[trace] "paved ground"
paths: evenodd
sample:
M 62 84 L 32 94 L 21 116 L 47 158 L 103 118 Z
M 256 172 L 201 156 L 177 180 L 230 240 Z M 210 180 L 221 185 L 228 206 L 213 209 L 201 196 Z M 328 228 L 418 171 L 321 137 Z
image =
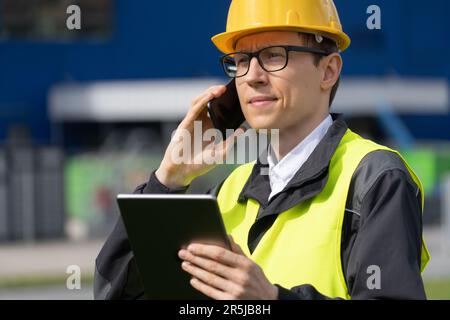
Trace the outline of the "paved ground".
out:
M 66 280 L 69 275 L 66 271 L 68 266 L 75 265 L 80 267 L 82 278 L 92 279 L 95 259 L 104 241 L 90 241 L 73 243 L 69 242 L 47 243 L 42 243 L 35 245 L 0 245 L 0 299 L 92 299 L 92 284 L 82 283 L 80 290 L 69 290 L 66 286 Z M 424 236 L 431 253 L 432 259 L 424 274 L 424 279 L 440 279 L 445 278 L 450 279 L 450 237 L 445 235 L 442 230 L 429 228 L 424 231 Z M 11 288 L 1 287 L 1 283 L 9 280 L 34 279 L 47 279 L 54 278 L 51 285 L 30 286 Z
M 74 265 L 78 266 L 81 273 L 81 278 L 91 280 L 94 272 L 94 261 L 104 241 L 90 241 L 88 242 L 55 242 L 41 243 L 34 245 L 25 245 L 21 244 L 5 245 L 0 245 L 0 300 L 7 300 L 11 299 L 18 300 L 30 300 L 34 299 L 51 300 L 78 300 L 93 299 L 92 283 L 81 282 L 81 289 L 75 289 L 69 290 L 66 285 L 67 279 L 71 274 L 66 273 L 68 266 Z M 1 287 L 2 283 L 16 286 L 21 283 L 30 284 L 40 283 L 38 285 L 29 286 L 28 285 L 11 288 L 7 287 Z M 44 284 L 49 281 L 52 284 Z
M 436 228 L 428 228 L 424 230 L 424 235 L 425 241 L 430 251 L 431 259 L 423 275 L 425 279 L 438 279 L 443 278 L 450 279 L 450 235 L 445 233 L 442 229 Z
M 93 300 L 92 286 L 82 285 L 81 290 L 69 290 L 62 286 L 56 286 L 54 285 L 52 286 L 26 287 L 22 288 L 4 289 L 0 289 L 0 300 Z
M 0 279 L 8 278 L 29 277 L 66 277 L 67 266 L 74 265 L 80 266 L 82 277 L 86 275 L 93 274 L 94 268 L 94 262 L 102 245 L 102 241 L 90 241 L 88 242 L 57 242 L 41 243 L 34 245 L 25 245 L 21 244 L 5 245 L 0 245 Z

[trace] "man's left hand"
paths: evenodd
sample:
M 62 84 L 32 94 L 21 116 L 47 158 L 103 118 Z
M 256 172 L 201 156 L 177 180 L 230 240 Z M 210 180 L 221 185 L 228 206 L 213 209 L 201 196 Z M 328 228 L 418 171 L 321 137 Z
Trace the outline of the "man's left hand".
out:
M 271 284 L 264 274 L 262 269 L 255 263 L 245 256 L 241 248 L 234 241 L 230 236 L 230 242 L 233 250 L 231 251 L 219 246 L 194 243 L 190 244 L 186 249 L 182 249 L 177 253 L 182 260 L 182 268 L 192 276 L 190 283 L 196 289 L 206 295 L 214 299 L 221 300 L 244 299 L 252 300 L 253 299 L 277 299 L 278 295 L 278 289 L 275 285 Z

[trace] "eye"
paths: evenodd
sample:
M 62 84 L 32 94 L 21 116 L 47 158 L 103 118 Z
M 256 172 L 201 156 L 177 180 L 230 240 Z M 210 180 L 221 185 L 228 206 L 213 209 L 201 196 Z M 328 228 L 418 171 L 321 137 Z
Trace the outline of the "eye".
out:
M 278 62 L 285 58 L 285 54 L 284 51 L 278 48 L 271 48 L 267 50 L 262 52 L 262 56 L 261 54 L 262 59 L 268 62 Z
M 235 58 L 235 62 L 237 66 L 240 65 L 244 65 L 248 63 L 248 59 L 249 58 L 242 56 Z
M 269 58 L 277 58 L 283 56 L 279 53 L 275 52 L 271 52 L 270 54 L 269 52 Z

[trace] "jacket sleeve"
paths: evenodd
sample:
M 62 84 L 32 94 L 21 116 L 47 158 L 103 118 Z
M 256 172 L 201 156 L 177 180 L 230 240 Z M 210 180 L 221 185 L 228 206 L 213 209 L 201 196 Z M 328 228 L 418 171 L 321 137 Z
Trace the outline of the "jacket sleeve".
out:
M 421 273 L 422 221 L 421 196 L 419 188 L 412 182 L 409 174 L 394 168 L 383 173 L 362 200 L 359 232 L 353 244 L 346 272 L 350 295 L 355 299 L 426 299 Z M 379 271 L 378 283 L 374 282 L 374 267 Z
M 129 244 L 125 228 L 121 217 L 119 217 L 115 226 L 102 248 L 95 262 L 94 289 L 94 299 L 134 299 L 143 298 L 143 288 L 137 272 L 136 264 Z M 184 193 L 188 187 L 176 189 L 170 189 L 158 181 L 154 170 L 151 174 L 148 182 L 137 187 L 134 194 L 144 194 L 151 193 L 155 194 Z
M 357 220 L 357 231 L 348 245 L 349 249 L 348 258 L 343 267 L 349 293 L 352 299 L 425 299 L 426 297 L 420 271 L 422 236 L 422 226 L 421 203 L 419 190 L 405 171 L 398 169 L 384 170 L 367 189 L 362 198 Z M 279 286 L 279 299 L 308 299 L 318 300 L 331 299 L 318 292 L 312 285 L 305 284 L 288 289 Z M 375 276 L 375 269 L 379 271 L 379 277 Z

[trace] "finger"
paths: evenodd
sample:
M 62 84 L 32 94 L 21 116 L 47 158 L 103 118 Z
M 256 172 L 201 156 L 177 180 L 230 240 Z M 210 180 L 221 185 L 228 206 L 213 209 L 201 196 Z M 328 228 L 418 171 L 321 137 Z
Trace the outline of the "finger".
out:
M 212 86 L 210 87 L 201 94 L 196 97 L 192 100 L 191 105 L 196 104 L 202 97 L 205 93 L 212 92 L 214 93 L 215 92 L 223 90 L 222 86 L 223 88 L 224 86 L 226 91 L 226 86 L 222 85 L 215 85 L 217 86 Z
M 201 112 L 205 109 L 208 102 L 214 98 L 214 95 L 210 92 L 206 92 L 200 97 L 196 103 L 193 103 L 188 111 L 186 116 L 182 122 L 182 127 L 186 127 L 190 125 L 197 119 Z
M 225 85 L 218 85 L 210 88 L 210 90 L 213 94 L 216 98 L 217 97 L 223 94 L 226 90 L 227 89 Z
M 231 292 L 236 285 L 232 282 L 217 275 L 194 265 L 189 262 L 183 261 L 182 266 L 183 270 L 187 272 L 204 283 L 210 286 L 225 292 Z
M 180 258 L 197 266 L 204 270 L 205 270 L 222 277 L 222 278 L 232 280 L 235 275 L 234 269 L 227 266 L 219 263 L 213 260 L 198 256 L 192 254 L 187 250 L 180 250 L 179 254 Z
M 204 109 L 209 101 L 220 96 L 221 95 L 226 91 L 226 87 L 222 85 L 221 86 L 217 86 L 209 88 L 207 91 L 192 102 L 190 109 L 188 112 L 188 117 L 190 121 L 188 122 L 191 122 L 195 120 L 203 109 Z
M 207 90 L 201 95 L 200 95 L 198 100 L 191 104 L 191 108 L 196 105 L 197 105 L 203 100 L 205 96 L 209 96 L 213 98 L 216 98 L 221 96 L 226 90 L 226 86 L 222 85 L 217 85 L 219 86 L 215 86 L 211 87 Z
M 229 250 L 218 246 L 194 243 L 189 245 L 187 249 L 193 254 L 199 256 L 205 257 L 227 265 L 231 267 L 236 267 L 240 265 L 242 257 Z
M 225 293 L 219 290 L 204 283 L 200 280 L 196 278 L 194 278 L 190 280 L 190 282 L 191 286 L 202 293 L 216 300 L 228 300 L 229 296 Z

